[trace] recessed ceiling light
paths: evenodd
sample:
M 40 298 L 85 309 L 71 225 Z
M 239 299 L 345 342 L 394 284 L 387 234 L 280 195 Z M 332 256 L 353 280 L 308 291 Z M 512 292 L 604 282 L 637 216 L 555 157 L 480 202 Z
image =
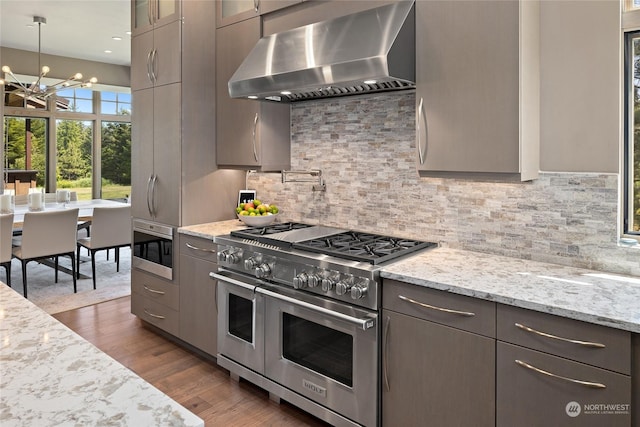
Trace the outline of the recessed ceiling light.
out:
M 112 36 L 112 39 L 117 41 L 121 41 L 122 39 L 122 37 L 118 36 Z
M 108 54 L 113 52 L 110 50 L 105 50 L 104 53 L 108 53 Z
M 128 31 L 124 34 L 130 35 L 133 33 L 130 31 Z

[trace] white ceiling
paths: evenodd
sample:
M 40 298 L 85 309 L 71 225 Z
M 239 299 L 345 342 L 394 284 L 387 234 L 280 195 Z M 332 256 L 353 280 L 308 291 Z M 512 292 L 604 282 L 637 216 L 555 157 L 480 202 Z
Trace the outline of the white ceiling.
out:
M 131 28 L 130 8 L 130 0 L 0 0 L 0 46 L 37 52 L 38 48 L 38 25 L 33 23 L 33 16 L 40 16 L 46 18 L 47 24 L 42 26 L 42 53 L 121 65 L 130 65 L 130 54 L 131 36 L 125 33 Z M 123 40 L 115 41 L 113 36 L 119 36 Z M 113 53 L 104 53 L 109 49 Z

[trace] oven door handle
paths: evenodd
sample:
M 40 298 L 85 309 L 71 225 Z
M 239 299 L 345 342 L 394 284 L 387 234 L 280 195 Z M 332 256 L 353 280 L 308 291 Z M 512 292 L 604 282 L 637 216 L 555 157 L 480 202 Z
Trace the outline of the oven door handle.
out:
M 210 275 L 212 278 L 235 285 L 244 289 L 254 292 L 256 291 L 256 285 L 250 285 L 246 283 L 239 280 L 234 279 L 226 275 L 220 274 L 215 272 L 211 272 Z
M 291 304 L 297 306 L 306 308 L 313 311 L 349 322 L 351 324 L 355 325 L 364 330 L 367 330 L 375 326 L 375 319 L 370 318 L 362 319 L 357 318 L 334 311 L 303 301 L 293 298 L 259 287 L 257 287 L 256 292 Z

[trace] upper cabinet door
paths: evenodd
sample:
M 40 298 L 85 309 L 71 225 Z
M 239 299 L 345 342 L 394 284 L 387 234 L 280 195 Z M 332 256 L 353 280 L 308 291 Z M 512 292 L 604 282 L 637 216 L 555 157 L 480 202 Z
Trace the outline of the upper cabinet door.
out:
M 132 0 L 132 35 L 135 36 L 148 31 L 156 27 L 181 19 L 180 10 L 181 0 Z
M 304 1 L 305 0 L 219 0 L 217 4 L 216 24 L 218 28 L 257 16 L 276 11 Z
M 416 1 L 416 140 L 418 169 L 422 175 L 435 175 L 444 173 L 485 175 L 512 180 L 525 180 L 537 177 L 539 166 L 539 83 L 538 35 L 539 9 L 536 1 L 507 0 L 503 1 Z

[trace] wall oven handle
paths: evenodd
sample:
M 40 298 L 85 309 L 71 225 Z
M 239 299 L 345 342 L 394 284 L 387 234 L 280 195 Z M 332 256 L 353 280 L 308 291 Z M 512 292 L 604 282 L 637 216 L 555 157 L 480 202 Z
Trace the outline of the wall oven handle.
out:
M 523 367 L 542 374 L 551 377 L 559 379 L 591 388 L 603 389 L 607 386 L 601 383 L 579 380 L 566 377 L 555 374 L 541 369 L 520 360 L 516 359 L 515 363 Z
M 238 280 L 219 274 L 220 273 L 211 272 L 209 276 L 220 281 L 226 282 L 251 291 L 254 292 L 256 291 L 256 286 L 250 285 Z
M 216 253 L 216 249 L 200 248 L 191 244 L 187 242 L 187 243 L 184 244 L 189 248 L 193 250 L 209 253 Z
M 383 373 L 384 382 L 386 391 L 390 391 L 390 387 L 388 375 L 388 369 L 389 349 L 388 351 L 389 345 L 388 340 L 390 329 L 390 324 L 391 320 L 388 315 L 385 320 L 384 328 L 383 341 L 382 345 L 384 350 Z
M 471 312 L 460 311 L 446 308 L 439 307 L 423 303 L 401 295 L 397 295 L 400 299 L 419 306 L 421 307 L 439 311 L 469 317 L 475 316 L 475 313 Z
M 566 338 L 554 335 L 536 330 L 525 325 L 519 323 L 515 323 L 516 327 L 522 330 L 533 333 L 537 335 L 570 343 L 588 347 L 595 348 L 604 348 L 606 347 L 603 343 L 584 341 Z
M 306 308 L 319 313 L 346 321 L 359 327 L 364 330 L 367 330 L 375 326 L 375 319 L 370 318 L 362 319 L 357 318 L 337 312 L 312 304 L 274 292 L 259 287 L 255 289 L 257 292 L 276 299 L 298 306 Z

